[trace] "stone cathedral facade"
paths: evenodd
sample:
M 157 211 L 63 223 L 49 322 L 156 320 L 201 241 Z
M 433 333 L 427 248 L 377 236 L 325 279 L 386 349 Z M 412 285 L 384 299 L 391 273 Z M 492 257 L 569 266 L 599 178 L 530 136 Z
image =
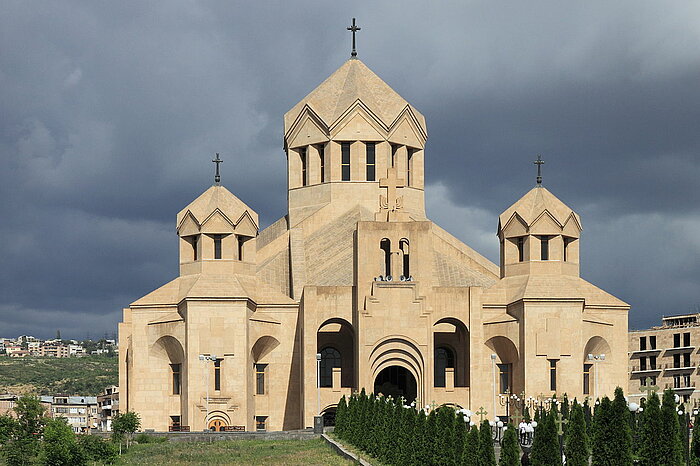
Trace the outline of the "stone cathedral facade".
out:
M 627 304 L 579 277 L 579 240 L 582 228 L 579 215 L 539 184 L 499 215 L 496 241 L 500 241 L 500 264 L 493 264 L 427 218 L 424 200 L 424 163 L 438 163 L 424 149 L 427 137 L 425 118 L 358 59 L 350 59 L 284 116 L 284 144 L 288 167 L 288 214 L 260 232 L 257 212 L 220 184 L 213 185 L 178 213 L 176 225 L 180 260 L 179 276 L 125 308 L 119 328 L 121 409 L 140 413 L 144 429 L 284 430 L 310 427 L 319 411 L 330 418 L 340 397 L 361 389 L 414 400 L 419 404 L 449 404 L 504 416 L 497 394 L 514 393 L 536 396 L 567 393 L 570 398 L 611 394 L 617 385 L 627 389 Z

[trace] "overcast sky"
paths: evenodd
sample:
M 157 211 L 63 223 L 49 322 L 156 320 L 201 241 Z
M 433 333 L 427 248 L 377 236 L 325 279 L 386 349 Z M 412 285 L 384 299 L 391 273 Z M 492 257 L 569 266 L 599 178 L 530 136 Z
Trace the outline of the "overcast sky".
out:
M 1 0 L 0 23 L 0 337 L 29 333 L 37 336 L 96 337 L 115 332 L 123 306 L 177 276 L 176 213 L 211 184 L 213 152 L 223 155 L 223 184 L 259 213 L 263 228 L 286 213 L 286 164 L 283 149 L 282 115 L 349 58 L 351 17 L 357 17 L 359 58 L 426 116 L 429 136 L 425 160 L 428 216 L 494 262 L 498 260 L 497 215 L 535 185 L 535 155 L 542 154 L 544 185 L 582 216 L 581 276 L 631 304 L 630 328 L 641 328 L 658 323 L 662 314 L 686 313 L 700 305 L 700 3 L 627 1 L 547 2 L 230 2 L 226 1 L 104 2 Z

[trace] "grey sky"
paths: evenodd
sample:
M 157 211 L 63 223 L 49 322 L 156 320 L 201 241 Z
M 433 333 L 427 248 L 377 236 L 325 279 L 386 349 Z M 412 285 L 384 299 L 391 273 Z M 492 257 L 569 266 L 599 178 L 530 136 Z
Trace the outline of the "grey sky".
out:
M 582 276 L 631 304 L 630 327 L 644 327 L 658 322 L 660 315 L 686 312 L 700 304 L 700 53 L 700 2 L 358 2 L 336 6 L 335 2 L 29 2 L 4 0 L 0 6 L 0 239 L 0 337 L 28 333 L 47 338 L 59 327 L 65 337 L 114 333 L 123 306 L 174 277 L 178 270 L 174 214 L 211 184 L 213 152 L 223 154 L 223 184 L 259 212 L 264 227 L 286 212 L 285 158 L 282 148 L 282 115 L 349 57 L 351 36 L 344 28 L 357 16 L 359 58 L 426 116 L 429 134 L 426 156 L 428 216 L 492 260 L 497 261 L 496 217 L 534 184 L 534 157 L 543 154 L 545 185 L 583 217 Z

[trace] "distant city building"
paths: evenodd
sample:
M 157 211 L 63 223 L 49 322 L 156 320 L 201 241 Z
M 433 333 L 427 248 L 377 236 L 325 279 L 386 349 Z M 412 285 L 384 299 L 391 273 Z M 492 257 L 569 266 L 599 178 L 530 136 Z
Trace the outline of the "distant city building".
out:
M 51 413 L 52 417 L 63 417 L 67 419 L 68 423 L 76 433 L 83 433 L 98 427 L 100 420 L 100 415 L 98 411 L 97 397 L 91 396 L 41 396 L 42 402 L 51 402 Z
M 98 410 L 100 417 L 98 429 L 102 431 L 111 431 L 111 425 L 113 417 L 119 413 L 119 386 L 110 386 L 105 388 L 104 393 L 97 397 Z
M 16 402 L 19 397 L 18 395 L 10 394 L 5 394 L 0 396 L 0 415 L 8 415 L 13 417 L 17 417 L 16 416 L 14 409 Z M 44 400 L 45 397 L 41 397 L 40 400 L 43 407 L 45 411 L 45 415 L 50 416 L 51 410 L 51 405 L 50 401 Z
M 696 388 L 699 380 L 698 367 L 700 362 L 696 350 L 700 345 L 700 313 L 663 317 L 661 325 L 642 330 L 630 330 L 629 335 L 629 398 L 636 401 L 647 397 L 652 390 L 660 391 L 671 389 L 685 403 L 700 404 L 700 391 Z
M 48 342 L 41 345 L 41 350 L 39 355 L 43 357 L 56 357 L 60 358 L 69 356 L 69 347 L 59 343 L 48 343 Z

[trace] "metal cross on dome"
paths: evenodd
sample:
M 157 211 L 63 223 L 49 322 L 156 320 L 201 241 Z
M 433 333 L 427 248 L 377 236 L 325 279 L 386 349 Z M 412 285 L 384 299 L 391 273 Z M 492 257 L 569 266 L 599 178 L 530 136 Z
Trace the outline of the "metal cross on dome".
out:
M 542 182 L 541 169 L 541 164 L 542 166 L 545 162 L 542 160 L 540 155 L 538 155 L 538 157 L 536 161 L 534 161 L 534 164 L 537 165 L 537 183 L 539 186 Z
M 215 181 L 216 184 L 220 184 L 220 182 L 221 176 L 220 178 L 219 164 L 224 162 L 219 157 L 219 153 L 216 153 L 216 158 L 211 161 L 216 164 Z
M 357 57 L 356 46 L 356 32 L 360 30 L 361 30 L 361 28 L 356 26 L 356 18 L 352 18 L 352 25 L 346 29 L 352 32 L 352 47 L 351 58 L 355 58 Z

